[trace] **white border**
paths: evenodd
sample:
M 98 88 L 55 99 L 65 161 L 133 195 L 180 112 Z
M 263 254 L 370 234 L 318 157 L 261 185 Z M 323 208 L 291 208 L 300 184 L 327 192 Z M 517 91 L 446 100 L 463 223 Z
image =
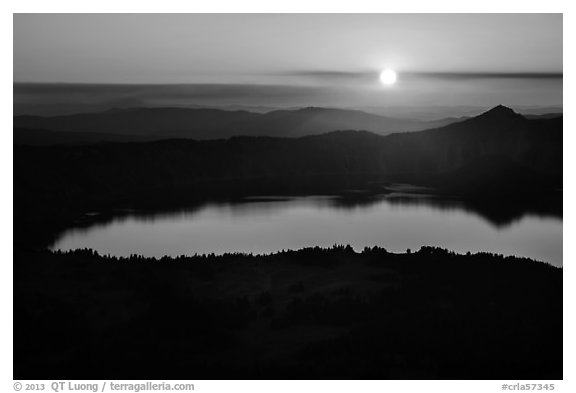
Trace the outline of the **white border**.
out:
M 2 337 L 1 379 L 0 390 L 7 392 L 13 391 L 12 366 L 12 210 L 13 203 L 12 174 L 12 117 L 8 108 L 12 108 L 12 27 L 12 12 L 19 12 L 263 12 L 464 12 L 543 12 L 564 13 L 564 127 L 564 200 L 568 202 L 576 201 L 574 190 L 574 142 L 576 129 L 573 114 L 574 95 L 573 91 L 575 62 L 573 37 L 576 37 L 576 21 L 573 2 L 551 0 L 537 2 L 490 0 L 474 2 L 439 0 L 397 1 L 360 0 L 336 2 L 332 1 L 294 0 L 279 3 L 268 0 L 217 0 L 197 2 L 187 1 L 100 0 L 92 2 L 54 0 L 48 1 L 35 0 L 31 1 L 12 1 L 4 3 L 0 22 L 3 60 L 1 64 L 2 70 L 2 135 L 0 172 L 2 183 L 7 188 L 1 195 L 2 200 L 1 265 L 0 301 L 3 318 L 0 326 Z M 502 382 L 514 383 L 518 381 L 290 381 L 286 382 L 266 381 L 194 381 L 198 391 L 208 392 L 232 391 L 268 392 L 273 389 L 277 392 L 312 391 L 328 389 L 332 392 L 349 392 L 355 390 L 365 392 L 499 392 Z M 557 391 L 576 391 L 573 374 L 576 367 L 574 360 L 574 307 L 571 300 L 575 299 L 573 265 L 575 252 L 570 243 L 575 238 L 573 226 L 575 208 L 566 202 L 564 213 L 564 381 L 554 381 Z
M 468 2 L 453 0 L 437 0 L 433 1 L 419 0 L 388 1 L 370 0 L 340 1 L 314 0 L 298 0 L 282 1 L 250 0 L 237 1 L 231 0 L 195 1 L 179 0 L 149 1 L 139 0 L 103 0 L 91 2 L 82 2 L 67 0 L 44 1 L 40 0 L 28 0 L 24 1 L 13 1 L 9 12 L 27 12 L 44 13 L 101 12 L 112 13 L 116 12 L 139 13 L 182 13 L 186 12 L 205 13 L 265 13 L 269 12 L 280 13 L 380 13 L 479 13 L 483 12 L 490 13 L 559 13 L 566 12 L 569 2 L 562 0 L 549 0 L 545 2 L 530 2 L 515 0 L 487 0 L 472 2 Z

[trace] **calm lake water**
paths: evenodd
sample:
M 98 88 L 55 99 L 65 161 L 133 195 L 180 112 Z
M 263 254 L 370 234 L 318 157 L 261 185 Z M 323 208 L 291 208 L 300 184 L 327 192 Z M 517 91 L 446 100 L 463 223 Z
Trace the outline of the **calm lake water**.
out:
M 232 203 L 217 203 L 207 204 L 188 211 L 144 215 L 129 214 L 82 229 L 72 229 L 64 233 L 51 249 L 66 250 L 81 248 L 92 248 L 102 254 L 121 256 L 136 254 L 159 257 L 210 253 L 240 252 L 269 253 L 284 249 L 296 249 L 309 246 L 331 246 L 335 244 L 350 244 L 358 251 L 367 246 L 379 245 L 393 252 L 403 252 L 408 248 L 416 250 L 425 245 L 438 246 L 459 252 L 487 251 L 508 255 L 524 256 L 562 266 L 562 219 L 528 214 L 511 222 L 497 224 L 460 204 L 442 202 L 420 196 L 416 198 L 398 193 L 391 197 L 349 203 L 339 197 L 319 197 L 254 198 Z

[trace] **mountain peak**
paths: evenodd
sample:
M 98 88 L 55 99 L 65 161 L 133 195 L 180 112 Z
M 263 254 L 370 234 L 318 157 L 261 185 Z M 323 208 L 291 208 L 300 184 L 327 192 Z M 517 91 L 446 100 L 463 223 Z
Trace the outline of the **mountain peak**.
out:
M 512 109 L 508 107 L 501 105 L 497 105 L 491 109 L 479 115 L 478 118 L 493 119 L 516 119 L 522 117 L 522 116 L 518 114 Z

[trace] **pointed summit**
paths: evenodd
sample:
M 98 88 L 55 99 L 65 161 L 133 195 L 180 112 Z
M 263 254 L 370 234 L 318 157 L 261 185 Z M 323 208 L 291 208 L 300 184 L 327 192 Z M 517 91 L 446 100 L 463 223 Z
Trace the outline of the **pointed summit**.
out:
M 503 105 L 498 105 L 484 113 L 486 114 L 490 113 L 507 114 L 516 114 L 516 112 L 512 109 Z
M 508 107 L 501 105 L 497 105 L 497 106 L 483 113 L 476 117 L 478 119 L 485 119 L 491 121 L 515 120 L 521 119 L 525 118 L 522 115 L 518 114 L 512 109 Z

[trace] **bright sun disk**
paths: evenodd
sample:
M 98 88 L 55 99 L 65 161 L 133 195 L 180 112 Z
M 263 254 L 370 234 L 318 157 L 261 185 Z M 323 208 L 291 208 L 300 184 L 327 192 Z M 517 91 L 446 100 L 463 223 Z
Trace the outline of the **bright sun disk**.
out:
M 387 85 L 392 85 L 396 82 L 397 78 L 397 75 L 395 71 L 391 69 L 384 69 L 380 74 L 380 80 L 382 84 Z

